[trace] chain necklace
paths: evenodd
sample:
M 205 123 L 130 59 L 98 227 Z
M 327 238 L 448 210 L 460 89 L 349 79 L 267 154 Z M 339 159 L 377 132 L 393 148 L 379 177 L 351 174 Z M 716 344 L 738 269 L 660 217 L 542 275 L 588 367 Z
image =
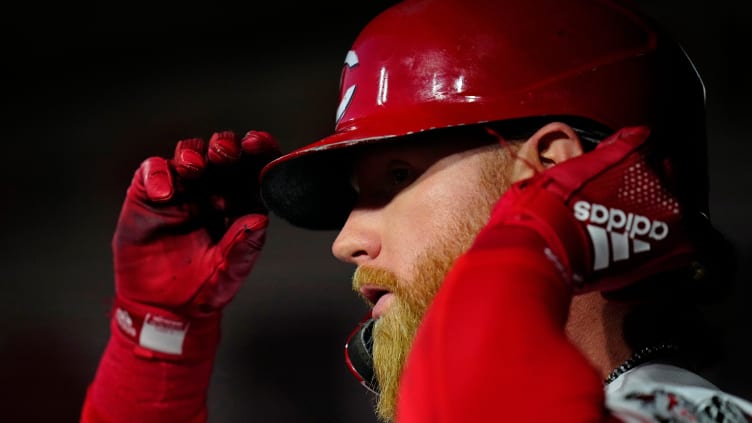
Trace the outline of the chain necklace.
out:
M 675 353 L 678 349 L 677 345 L 664 343 L 661 344 L 645 347 L 635 352 L 626 360 L 620 365 L 612 370 L 610 374 L 605 379 L 603 383 L 607 385 L 626 372 L 641 364 L 662 356 L 666 356 Z

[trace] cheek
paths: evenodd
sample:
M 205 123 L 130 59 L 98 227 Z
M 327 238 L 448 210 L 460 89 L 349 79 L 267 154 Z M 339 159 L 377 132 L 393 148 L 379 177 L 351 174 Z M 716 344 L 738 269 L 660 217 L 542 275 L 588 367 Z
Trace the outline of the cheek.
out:
M 382 249 L 383 259 L 392 264 L 391 269 L 402 280 L 412 280 L 411 270 L 417 258 L 427 247 L 435 231 L 433 230 L 434 217 L 430 209 L 422 203 L 414 201 L 410 198 L 397 197 L 389 206 L 389 212 L 383 222 L 387 229 L 383 232 L 382 243 Z
M 412 277 L 410 273 L 418 259 L 430 249 L 443 246 L 447 241 L 446 237 L 457 227 L 457 220 L 468 211 L 467 207 L 472 202 L 470 197 L 472 190 L 466 185 L 455 185 L 444 180 L 444 183 L 423 183 L 398 195 L 389 206 L 389 212 L 385 221 L 389 228 L 388 235 L 384 237 L 384 246 L 391 262 L 397 264 L 397 275 L 411 281 Z

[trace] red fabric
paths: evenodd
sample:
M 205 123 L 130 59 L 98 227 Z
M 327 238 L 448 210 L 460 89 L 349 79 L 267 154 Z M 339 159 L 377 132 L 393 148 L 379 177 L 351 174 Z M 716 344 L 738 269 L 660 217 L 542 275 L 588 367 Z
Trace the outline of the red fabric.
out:
M 403 374 L 397 419 L 401 423 L 431 423 L 500 421 L 520 423 L 529 422 L 599 422 L 611 419 L 604 411 L 604 394 L 602 380 L 597 372 L 566 338 L 564 330 L 570 296 L 559 272 L 537 246 L 533 248 L 502 247 L 496 250 L 474 251 L 459 258 L 431 306 L 418 333 Z
M 188 356 L 168 358 L 165 354 L 151 354 L 124 335 L 113 318 L 112 325 L 112 335 L 100 362 L 95 378 L 89 387 L 80 419 L 81 423 L 200 423 L 207 421 L 206 397 L 218 340 L 216 336 L 199 336 L 200 339 L 193 338 L 194 353 Z M 218 333 L 218 327 L 204 333 Z M 195 347 L 202 339 L 204 343 L 200 348 Z
M 81 415 L 80 423 L 112 423 L 112 421 L 106 419 L 96 411 L 94 407 L 91 404 L 91 399 L 90 390 L 89 390 L 85 401 L 83 407 Z M 207 414 L 205 409 L 192 419 L 186 421 L 185 423 L 205 423 L 207 420 Z M 127 421 L 140 422 L 139 418 L 131 418 L 131 420 L 124 420 Z

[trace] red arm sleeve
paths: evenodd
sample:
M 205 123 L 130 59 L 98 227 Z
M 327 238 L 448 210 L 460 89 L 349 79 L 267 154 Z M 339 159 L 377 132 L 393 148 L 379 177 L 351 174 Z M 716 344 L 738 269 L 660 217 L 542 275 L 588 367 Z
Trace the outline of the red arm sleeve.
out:
M 100 362 L 94 379 L 88 388 L 80 419 L 81 423 L 203 423 L 207 420 L 206 399 L 217 343 L 216 336 L 201 337 L 207 343 L 201 352 L 190 357 L 191 359 L 171 360 L 140 347 L 121 333 L 113 319 L 111 330 L 112 334 Z
M 601 422 L 610 419 L 605 410 L 602 380 L 597 372 L 566 338 L 564 330 L 570 299 L 567 289 L 555 267 L 540 250 L 507 247 L 502 249 L 474 251 L 459 258 L 433 302 L 418 333 L 403 374 L 398 410 L 399 423 L 434 422 L 486 422 L 490 421 L 527 422 Z

